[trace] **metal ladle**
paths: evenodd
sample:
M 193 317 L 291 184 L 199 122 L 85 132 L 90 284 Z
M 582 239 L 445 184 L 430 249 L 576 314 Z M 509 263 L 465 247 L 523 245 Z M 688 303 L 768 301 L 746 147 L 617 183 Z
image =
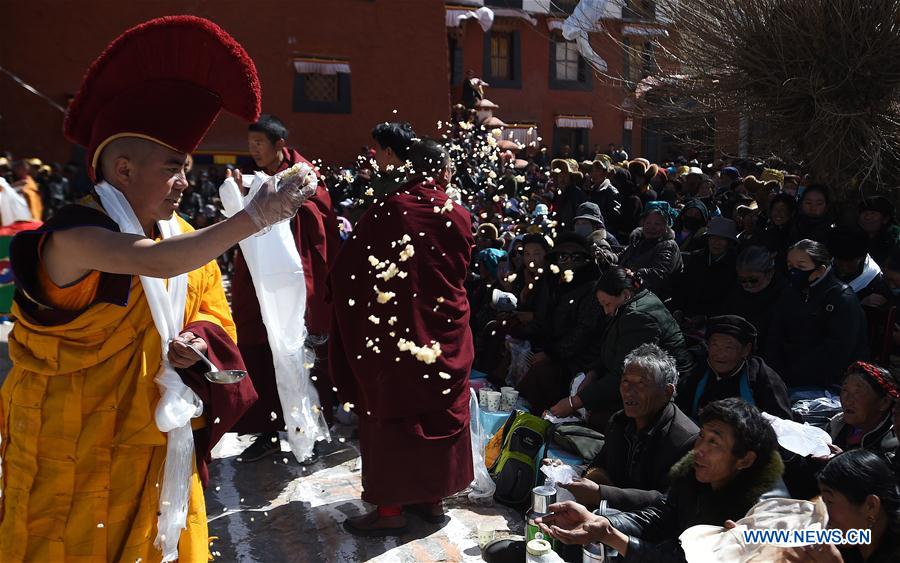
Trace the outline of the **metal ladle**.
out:
M 190 343 L 183 342 L 190 348 L 199 355 L 202 360 L 207 364 L 210 369 L 204 375 L 208 381 L 219 384 L 231 384 L 239 382 L 246 377 L 247 372 L 243 370 L 219 370 L 197 347 Z

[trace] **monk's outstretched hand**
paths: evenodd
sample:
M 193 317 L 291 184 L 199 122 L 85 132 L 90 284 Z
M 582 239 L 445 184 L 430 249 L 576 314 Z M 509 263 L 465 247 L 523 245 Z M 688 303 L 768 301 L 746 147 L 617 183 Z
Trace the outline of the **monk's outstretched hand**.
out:
M 182 369 L 191 367 L 201 359 L 194 350 L 187 345 L 189 343 L 205 354 L 208 348 L 207 343 L 201 338 L 189 331 L 185 331 L 171 341 L 169 346 L 168 359 L 171 366 L 177 369 Z

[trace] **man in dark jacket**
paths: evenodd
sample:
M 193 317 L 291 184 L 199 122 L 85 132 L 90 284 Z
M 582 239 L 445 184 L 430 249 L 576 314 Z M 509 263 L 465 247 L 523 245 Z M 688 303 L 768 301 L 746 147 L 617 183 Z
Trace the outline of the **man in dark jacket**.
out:
M 755 327 L 742 317 L 731 315 L 724 315 L 708 319 L 706 333 L 707 353 L 697 362 L 691 376 L 680 386 L 677 404 L 690 417 L 696 419 L 701 409 L 708 403 L 731 397 L 739 397 L 749 404 L 757 406 L 760 410 L 783 419 L 793 419 L 786 387 L 779 375 L 767 365 L 763 359 L 752 354 L 758 334 Z
M 578 186 L 582 183 L 583 176 L 576 161 L 571 159 L 556 159 L 551 162 L 551 172 L 554 176 L 556 193 L 553 204 L 553 218 L 558 222 L 557 230 L 561 232 L 574 230 L 574 217 L 579 206 L 587 200 L 585 193 Z
M 678 383 L 678 373 L 675 360 L 655 344 L 643 344 L 626 357 L 620 388 L 624 408 L 613 416 L 606 428 L 606 441 L 596 458 L 591 462 L 583 478 L 562 486 L 572 493 L 577 501 L 589 506 L 597 506 L 601 500 L 607 500 L 610 507 L 624 511 L 641 509 L 658 500 L 668 488 L 670 468 L 690 451 L 700 429 L 672 401 Z
M 604 155 L 597 155 L 591 163 L 589 187 L 587 189 L 587 195 L 588 201 L 597 205 L 603 216 L 609 224 L 609 228 L 616 232 L 619 226 L 621 214 L 621 205 L 619 192 L 613 185 L 609 178 L 612 171 L 612 166 L 608 156 Z
M 673 302 L 669 307 L 674 310 L 679 310 L 696 326 L 701 326 L 704 319 L 718 310 L 734 284 L 736 277 L 736 257 L 737 227 L 734 221 L 721 217 L 715 217 L 710 221 L 705 241 L 707 247 L 685 255 L 683 271 L 673 277 Z
M 781 480 L 784 466 L 777 451 L 777 440 L 774 430 L 757 409 L 738 399 L 727 399 L 709 404 L 701 415 L 702 429 L 692 451 L 672 469 L 672 483 L 666 496 L 661 497 L 646 509 L 606 516 L 596 516 L 572 500 L 549 506 L 551 514 L 536 520 L 543 532 L 567 544 L 585 544 L 599 541 L 617 550 L 628 561 L 662 563 L 685 561 L 685 555 L 678 540 L 680 534 L 694 525 L 723 526 L 726 520 L 738 520 L 762 498 L 787 498 L 787 492 Z
M 576 373 L 583 371 L 597 360 L 603 313 L 594 293 L 594 284 L 600 274 L 587 240 L 575 233 L 564 233 L 557 238 L 553 251 L 547 257 L 550 263 L 547 282 L 539 285 L 539 291 L 547 294 L 538 297 L 539 307 L 535 312 L 535 320 L 528 328 L 532 349 L 537 351 L 531 361 L 531 367 L 517 387 L 524 398 L 528 399 L 534 412 L 541 412 L 563 397 L 568 396 L 569 384 Z

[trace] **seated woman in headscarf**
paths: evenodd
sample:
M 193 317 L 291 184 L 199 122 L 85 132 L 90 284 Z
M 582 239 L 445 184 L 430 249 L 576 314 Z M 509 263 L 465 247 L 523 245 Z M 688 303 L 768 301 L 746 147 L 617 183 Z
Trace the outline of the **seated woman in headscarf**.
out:
M 643 288 L 653 292 L 662 300 L 668 296 L 672 275 L 682 270 L 681 252 L 675 240 L 675 234 L 671 227 L 676 212 L 665 202 L 657 201 L 647 203 L 641 216 L 641 226 L 631 233 L 629 245 L 619 257 L 619 265 L 632 271 L 640 280 Z
M 898 444 L 893 416 L 894 401 L 900 399 L 900 391 L 896 382 L 888 370 L 865 362 L 856 362 L 848 370 L 841 387 L 840 395 L 843 412 L 835 416 L 829 423 L 829 429 L 834 445 L 841 450 L 847 450 L 860 448 L 869 450 L 888 459 L 892 459 Z
M 791 549 L 785 552 L 785 560 L 791 563 L 811 562 L 818 563 L 894 563 L 900 560 L 900 495 L 890 467 L 883 459 L 872 453 L 864 450 L 855 450 L 835 456 L 828 462 L 818 476 L 819 489 L 828 513 L 828 528 L 840 530 L 845 534 L 851 530 L 868 530 L 871 534 L 869 543 L 855 546 L 813 545 Z
M 755 327 L 742 317 L 730 315 L 709 318 L 706 327 L 706 342 L 707 352 L 697 361 L 691 374 L 681 385 L 675 402 L 689 416 L 696 419 L 701 409 L 710 402 L 730 397 L 737 397 L 767 413 L 788 420 L 793 419 L 786 387 L 778 374 L 768 366 L 762 358 L 753 354 L 757 333 Z
M 567 544 L 583 544 L 600 542 L 617 550 L 625 561 L 684 562 L 685 556 L 678 538 L 683 531 L 695 525 L 723 526 L 727 520 L 738 520 L 761 499 L 788 497 L 781 481 L 783 465 L 777 450 L 777 439 L 773 429 L 756 408 L 738 399 L 732 398 L 711 403 L 700 412 L 701 430 L 692 452 L 673 467 L 671 484 L 667 494 L 646 509 L 606 516 L 594 515 L 583 506 L 571 501 L 554 504 L 549 507 L 551 514 L 536 520 L 543 532 Z

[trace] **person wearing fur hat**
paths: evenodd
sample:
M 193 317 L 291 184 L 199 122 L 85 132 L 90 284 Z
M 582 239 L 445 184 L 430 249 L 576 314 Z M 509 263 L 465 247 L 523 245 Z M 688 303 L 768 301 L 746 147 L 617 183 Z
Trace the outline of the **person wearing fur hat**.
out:
M 667 203 L 658 201 L 648 204 L 641 217 L 641 226 L 631 233 L 629 244 L 618 259 L 620 265 L 633 271 L 640 280 L 643 288 L 653 292 L 662 299 L 668 298 L 670 291 L 671 277 L 682 269 L 682 259 L 681 252 L 675 240 L 675 234 L 671 227 L 675 212 Z
M 586 201 L 587 197 L 580 187 L 583 176 L 576 161 L 572 159 L 556 159 L 551 162 L 551 174 L 553 174 L 556 195 L 553 204 L 553 217 L 558 223 L 557 228 L 561 232 L 574 230 L 574 219 L 578 206 Z
M 723 315 L 707 319 L 705 335 L 706 348 L 689 377 L 681 383 L 676 401 L 680 408 L 692 418 L 696 418 L 703 407 L 710 402 L 731 397 L 737 397 L 763 411 L 783 419 L 791 420 L 793 416 L 786 387 L 780 376 L 758 355 L 754 354 L 757 340 L 757 329 L 743 317 L 732 315 Z
M 657 173 L 659 169 L 657 165 L 651 164 L 646 159 L 638 158 L 631 161 L 628 165 L 628 169 L 632 176 L 636 189 L 636 193 L 644 206 L 651 201 L 655 201 L 658 197 L 657 192 L 653 190 L 650 181 Z
M 705 248 L 683 255 L 684 269 L 673 277 L 672 302 L 669 307 L 682 313 L 686 327 L 695 328 L 701 327 L 705 318 L 720 309 L 736 279 L 735 261 L 736 263 L 737 228 L 734 221 L 721 217 L 713 217 L 705 234 Z
M 138 24 L 115 39 L 91 65 L 65 118 L 65 137 L 85 148 L 89 174 L 96 183 L 88 197 L 62 209 L 39 230 L 19 233 L 10 248 L 17 289 L 13 311 L 18 321 L 9 341 L 13 366 L 0 391 L 0 436 L 3 446 L 4 507 L 0 517 L 0 561 L 157 561 L 206 562 L 210 556 L 203 490 L 211 449 L 257 398 L 249 377 L 225 386 L 208 381 L 202 353 L 219 369 L 244 370 L 216 258 L 257 231 L 293 217 L 315 185 L 311 170 L 280 183 L 265 182 L 244 209 L 215 225 L 195 231 L 174 213 L 187 186 L 186 169 L 188 160 L 222 109 L 252 123 L 260 113 L 260 87 L 255 66 L 241 45 L 212 21 L 194 16 L 169 16 Z
M 567 544 L 584 544 L 600 542 L 618 551 L 627 561 L 665 563 L 685 562 L 685 555 L 678 538 L 687 528 L 698 525 L 723 526 L 726 522 L 740 519 L 760 500 L 771 498 L 788 498 L 788 492 L 781 478 L 784 470 L 774 429 L 757 408 L 739 399 L 729 398 L 708 404 L 700 413 L 701 430 L 691 452 L 672 468 L 670 486 L 667 493 L 646 509 L 603 516 L 596 515 L 574 501 L 557 502 L 549 507 L 550 514 L 536 519 L 542 532 Z
M 891 251 L 900 241 L 900 226 L 896 225 L 895 208 L 889 199 L 883 196 L 873 196 L 860 201 L 857 224 L 866 233 L 868 240 L 868 255 L 883 268 Z

